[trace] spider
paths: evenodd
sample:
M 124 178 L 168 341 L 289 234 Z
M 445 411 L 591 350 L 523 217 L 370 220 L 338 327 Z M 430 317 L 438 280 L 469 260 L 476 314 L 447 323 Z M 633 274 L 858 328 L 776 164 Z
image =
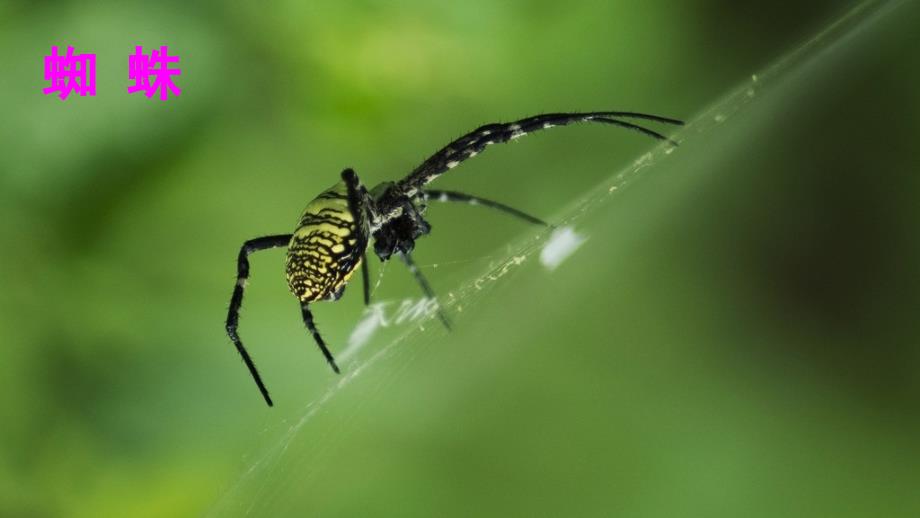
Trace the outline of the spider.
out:
M 249 253 L 278 247 L 287 247 L 286 276 L 289 288 L 300 303 L 303 322 L 334 372 L 339 373 L 339 368 L 316 327 L 309 306 L 314 302 L 339 299 L 352 275 L 361 267 L 365 305 L 370 299 L 366 254 L 371 238 L 375 253 L 381 261 L 388 261 L 395 253 L 404 262 L 427 297 L 435 299 L 433 290 L 412 259 L 411 253 L 418 238 L 429 233 L 432 226 L 423 218 L 429 201 L 460 202 L 493 208 L 534 224 L 547 225 L 544 221 L 501 203 L 458 192 L 424 189 L 426 185 L 464 161 L 477 155 L 490 145 L 510 141 L 532 132 L 578 122 L 605 123 L 636 131 L 656 139 L 676 143 L 659 133 L 622 119 L 636 119 L 679 125 L 681 121 L 639 112 L 603 112 L 542 114 L 507 123 L 486 124 L 453 141 L 423 162 L 401 181 L 383 183 L 368 191 L 350 167 L 343 171 L 339 182 L 320 194 L 306 206 L 293 233 L 265 236 L 245 241 L 239 252 L 237 262 L 237 279 L 230 302 L 226 326 L 227 334 L 237 348 L 267 404 L 273 404 L 254 363 L 241 342 L 237 330 L 244 289 L 249 276 Z M 438 309 L 439 320 L 450 330 L 450 323 L 445 314 Z

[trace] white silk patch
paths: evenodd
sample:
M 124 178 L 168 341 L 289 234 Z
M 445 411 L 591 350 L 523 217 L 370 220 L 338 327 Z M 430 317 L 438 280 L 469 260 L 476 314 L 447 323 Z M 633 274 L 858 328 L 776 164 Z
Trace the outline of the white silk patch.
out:
M 551 271 L 555 269 L 578 249 L 588 238 L 578 234 L 570 227 L 562 227 L 554 230 L 549 239 L 540 252 L 540 261 L 545 267 Z

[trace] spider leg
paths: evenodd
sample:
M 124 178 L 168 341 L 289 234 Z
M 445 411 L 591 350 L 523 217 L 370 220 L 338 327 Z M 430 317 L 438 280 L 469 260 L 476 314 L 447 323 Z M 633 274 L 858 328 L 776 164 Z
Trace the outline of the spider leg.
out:
M 238 257 L 238 268 L 237 279 L 231 299 L 226 324 L 226 332 L 236 347 L 249 370 L 268 406 L 272 406 L 272 401 L 266 388 L 262 381 L 254 363 L 247 352 L 237 333 L 239 314 L 242 303 L 245 286 L 249 276 L 249 264 L 248 257 L 250 253 L 271 248 L 287 246 L 291 239 L 291 234 L 262 237 L 246 241 L 241 247 Z
M 424 276 L 418 268 L 411 257 L 411 254 L 407 252 L 401 252 L 400 255 L 407 267 L 413 275 L 427 298 L 435 300 L 437 303 L 437 299 L 431 287 Z M 438 304 L 437 309 L 438 316 L 442 323 L 449 332 L 451 329 L 451 323 L 441 309 L 440 304 Z
M 358 245 L 362 250 L 367 247 L 368 235 L 367 226 L 369 217 L 372 213 L 372 208 L 368 202 L 369 198 L 366 189 L 362 186 L 358 177 L 352 168 L 347 168 L 341 172 L 341 178 L 345 182 L 347 189 L 347 200 L 350 211 L 355 219 L 356 225 L 359 230 L 357 238 L 359 239 Z
M 368 230 L 367 225 L 372 209 L 368 201 L 369 196 L 355 173 L 350 167 L 341 172 L 341 177 L 345 181 L 348 192 L 348 201 L 349 209 L 355 219 L 358 232 L 356 247 L 361 250 L 361 266 L 364 302 L 366 306 L 370 304 L 370 289 L 367 259 L 365 251 L 368 245 Z
M 597 122 L 610 124 L 637 131 L 647 136 L 660 140 L 669 141 L 673 146 L 678 144 L 661 134 L 634 123 L 620 120 L 624 118 L 644 120 L 666 124 L 683 125 L 681 121 L 674 119 L 647 114 L 631 112 L 614 112 L 563 113 L 544 114 L 521 119 L 515 122 L 487 124 L 453 141 L 430 157 L 417 167 L 404 179 L 397 184 L 402 193 L 410 197 L 415 195 L 423 186 L 467 159 L 474 157 L 485 149 L 489 145 L 506 142 L 536 131 L 579 122 Z
M 473 205 L 480 205 L 504 212 L 534 224 L 550 227 L 551 225 L 533 216 L 514 208 L 498 202 L 454 191 L 434 190 L 424 190 L 422 195 L 426 201 L 432 200 L 442 202 L 464 202 Z
M 305 325 L 312 335 L 321 351 L 335 373 L 339 373 L 340 371 L 332 355 L 328 349 L 324 341 L 318 331 L 314 323 L 312 313 L 310 312 L 308 303 L 302 303 L 301 306 L 302 317 Z
M 367 258 L 366 254 L 362 254 L 362 261 L 361 266 L 362 278 L 363 290 L 364 302 L 366 306 L 370 304 L 370 284 L 368 268 L 367 262 Z

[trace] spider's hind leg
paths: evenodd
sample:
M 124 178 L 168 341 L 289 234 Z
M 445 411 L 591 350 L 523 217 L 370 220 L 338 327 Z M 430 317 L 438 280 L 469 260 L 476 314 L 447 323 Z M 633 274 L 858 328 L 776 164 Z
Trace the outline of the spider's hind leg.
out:
M 361 272 L 362 274 L 363 298 L 365 306 L 370 305 L 370 284 L 369 273 L 366 254 L 362 254 Z
M 286 234 L 261 237 L 246 241 L 242 246 L 239 253 L 237 263 L 237 277 L 230 303 L 226 323 L 226 331 L 244 361 L 268 406 L 272 406 L 272 401 L 254 363 L 245 348 L 237 332 L 240 311 L 242 304 L 245 286 L 248 280 L 250 272 L 250 265 L 248 259 L 249 254 L 257 251 L 287 246 L 292 236 L 291 234 Z
M 366 225 L 369 219 L 373 219 L 374 209 L 374 204 L 367 191 L 361 184 L 354 170 L 348 168 L 342 171 L 341 176 L 347 187 L 349 209 L 356 221 L 359 232 L 357 245 L 361 250 L 361 269 L 363 285 L 363 295 L 365 306 L 370 304 L 370 289 L 366 251 L 368 240 Z
M 301 305 L 302 317 L 305 325 L 312 335 L 325 358 L 332 368 L 335 373 L 339 373 L 340 371 L 332 355 L 318 331 L 314 323 L 312 313 L 310 312 L 308 303 L 302 303 Z

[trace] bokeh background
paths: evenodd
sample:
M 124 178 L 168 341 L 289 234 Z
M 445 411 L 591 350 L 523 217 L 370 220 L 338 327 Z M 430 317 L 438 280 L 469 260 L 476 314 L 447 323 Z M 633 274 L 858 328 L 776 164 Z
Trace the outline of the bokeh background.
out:
M 704 0 L 689 2 L 277 2 L 0 2 L 0 388 L 0 516 L 473 516 L 916 516 L 920 511 L 920 397 L 917 311 L 920 307 L 920 186 L 916 141 L 920 133 L 920 17 L 911 1 L 767 86 L 749 111 L 694 139 L 578 225 L 589 241 L 552 274 L 531 261 L 455 315 L 455 333 L 429 331 L 402 346 L 403 354 L 377 363 L 324 406 L 321 414 L 284 436 L 335 380 L 302 327 L 296 302 L 286 291 L 280 250 L 256 254 L 240 330 L 275 398 L 276 408 L 267 409 L 222 329 L 240 243 L 253 236 L 289 232 L 305 204 L 350 165 L 370 184 L 399 177 L 450 139 L 482 123 L 559 110 L 626 109 L 690 119 L 855 6 L 852 2 L 757 3 Z M 491 197 L 550 219 L 654 145 L 639 135 L 610 128 L 586 126 L 552 130 L 493 150 L 445 176 L 439 186 Z M 430 213 L 435 232 L 418 244 L 417 260 L 442 293 L 462 284 L 534 229 L 476 207 L 443 206 Z M 162 102 L 127 93 L 127 57 L 135 45 L 164 45 L 180 58 L 182 96 Z M 42 60 L 53 44 L 97 54 L 97 96 L 65 100 L 42 95 Z M 363 312 L 354 286 L 340 302 L 315 307 L 319 327 L 338 352 Z M 375 296 L 385 301 L 417 295 L 410 277 L 393 264 Z

